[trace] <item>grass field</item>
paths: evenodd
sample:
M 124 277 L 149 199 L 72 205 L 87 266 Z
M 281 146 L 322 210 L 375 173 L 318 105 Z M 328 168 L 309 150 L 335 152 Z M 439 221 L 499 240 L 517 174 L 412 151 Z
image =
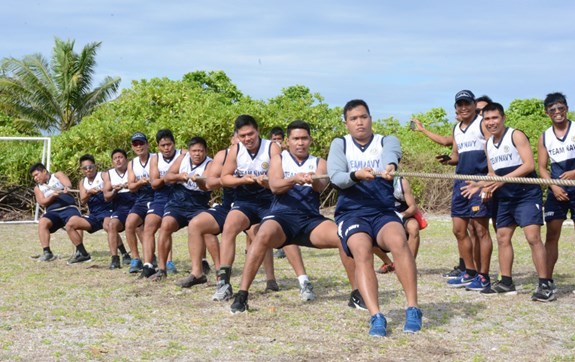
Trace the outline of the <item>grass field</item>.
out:
M 394 274 L 378 275 L 381 308 L 388 319 L 388 338 L 378 339 L 368 337 L 368 313 L 347 307 L 350 290 L 335 250 L 317 250 L 303 249 L 304 261 L 318 297 L 315 302 L 300 302 L 297 282 L 286 260 L 276 260 L 276 275 L 282 291 L 264 294 L 265 282 L 263 274 L 258 274 L 250 295 L 250 313 L 231 316 L 228 302 L 220 303 L 211 301 L 215 283 L 213 272 L 208 278 L 208 284 L 185 290 L 175 286 L 173 276 L 162 284 L 138 279 L 125 269 L 108 271 L 109 259 L 105 234 L 87 235 L 85 244 L 94 257 L 91 263 L 69 266 L 65 262 L 74 250 L 63 230 L 53 235 L 52 250 L 61 257 L 53 263 L 37 263 L 29 257 L 40 252 L 35 225 L 0 225 L 0 360 L 216 360 L 233 361 L 256 360 L 295 361 L 320 360 L 384 361 L 516 361 L 575 361 L 575 252 L 573 226 L 564 228 L 555 279 L 559 288 L 557 301 L 550 303 L 531 302 L 530 297 L 537 281 L 528 247 L 519 229 L 514 239 L 515 250 L 514 279 L 519 291 L 518 295 L 486 297 L 474 292 L 448 289 L 440 274 L 455 265 L 457 254 L 450 222 L 444 218 L 432 218 L 430 226 L 422 232 L 422 243 L 417 263 L 420 306 L 424 314 L 424 328 L 420 334 L 407 335 L 402 332 L 404 317 L 404 295 Z M 181 231 L 174 236 L 174 258 L 182 276 L 188 269 L 186 233 Z M 232 285 L 237 289 L 244 258 L 244 240 L 239 238 Z M 497 255 L 494 249 L 492 276 L 497 274 Z

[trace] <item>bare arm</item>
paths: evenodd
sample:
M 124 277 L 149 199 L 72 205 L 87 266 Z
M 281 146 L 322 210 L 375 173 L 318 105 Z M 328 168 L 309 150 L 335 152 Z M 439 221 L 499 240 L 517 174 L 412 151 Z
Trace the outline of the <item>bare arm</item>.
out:
M 233 176 L 237 168 L 237 153 L 240 145 L 236 145 L 238 146 L 231 147 L 225 162 L 222 168 L 221 177 L 220 179 L 222 186 L 227 187 L 232 187 L 232 188 L 246 184 L 252 184 L 256 182 L 254 177 L 251 175 L 246 175 L 242 177 Z
M 153 189 L 155 190 L 161 188 L 164 184 L 164 180 L 161 176 L 160 178 L 160 173 L 158 167 L 158 165 L 159 157 L 153 157 L 150 161 L 150 183 Z
M 409 183 L 405 178 L 402 178 L 401 180 L 404 193 L 405 200 L 408 207 L 402 214 L 404 218 L 408 218 L 411 217 L 417 212 L 418 208 Z
M 178 156 L 174 162 L 170 167 L 168 171 L 164 176 L 164 182 L 167 184 L 174 184 L 180 182 L 186 182 L 188 179 L 188 174 L 179 172 L 182 160 L 184 159 L 185 155 L 183 153 Z
M 447 136 L 443 136 L 432 132 L 426 129 L 423 125 L 420 120 L 416 119 L 411 120 L 415 123 L 415 130 L 421 132 L 435 143 L 445 146 L 451 146 L 453 143 L 453 136 L 451 135 Z

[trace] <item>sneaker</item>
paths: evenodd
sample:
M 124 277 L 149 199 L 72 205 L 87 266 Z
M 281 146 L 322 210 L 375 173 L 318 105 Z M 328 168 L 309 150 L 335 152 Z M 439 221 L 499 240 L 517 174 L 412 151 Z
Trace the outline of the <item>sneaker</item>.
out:
M 109 268 L 111 270 L 116 269 L 120 269 L 121 267 L 120 261 L 120 257 L 116 255 L 111 257 L 111 262 Z
M 249 307 L 247 301 L 248 297 L 248 293 L 239 292 L 235 297 L 234 301 L 231 306 L 230 309 L 231 313 L 234 314 L 239 313 L 243 313 L 249 310 Z
M 146 265 L 144 265 L 142 269 L 141 273 L 138 278 L 140 279 L 149 278 L 155 274 L 156 272 L 156 270 L 152 267 L 150 267 Z
M 274 257 L 279 259 L 287 257 L 286 256 L 285 252 L 282 247 L 281 249 L 277 249 L 273 254 Z
M 213 301 L 223 301 L 231 299 L 233 294 L 232 287 L 230 284 L 225 283 L 225 281 L 221 280 L 220 280 L 217 285 L 217 289 L 212 298 Z
M 91 256 L 90 254 L 84 255 L 77 251 L 67 262 L 68 265 L 74 264 L 87 262 L 91 262 L 92 261 Z
M 390 264 L 388 264 L 384 263 L 380 268 L 376 270 L 377 273 L 384 274 L 392 272 L 395 270 L 394 263 Z
M 203 284 L 207 283 L 207 276 L 203 275 L 197 278 L 192 274 L 191 273 L 186 277 L 181 279 L 175 282 L 176 285 L 181 287 L 184 288 L 190 288 L 195 285 L 199 284 Z
M 471 277 L 468 273 L 463 273 L 459 278 L 453 279 L 448 280 L 447 285 L 452 288 L 460 288 L 465 287 L 471 284 L 475 277 Z
M 158 269 L 156 273 L 150 276 L 148 279 L 152 281 L 159 282 L 165 281 L 167 277 L 166 271 L 162 270 L 163 269 Z
M 378 313 L 374 315 L 373 315 L 370 320 L 370 327 L 369 334 L 370 336 L 379 337 L 384 337 L 386 336 L 386 332 L 387 322 L 383 314 L 382 313 Z
M 126 253 L 122 255 L 122 264 L 125 265 L 130 265 L 132 259 L 129 253 Z
M 554 293 L 552 294 L 557 294 L 558 289 L 555 283 L 553 282 L 549 282 L 549 286 L 551 290 Z
M 178 272 L 178 271 L 176 267 L 174 262 L 173 261 L 169 261 L 166 263 L 167 273 L 169 275 L 177 274 Z
M 208 275 L 210 273 L 211 269 L 209 264 L 207 260 L 203 259 L 205 260 L 202 260 L 202 268 L 204 275 Z
M 469 285 L 468 285 L 464 288 L 469 291 L 480 291 L 491 286 L 491 283 L 486 278 L 479 274 L 478 274 Z
M 48 251 L 44 251 L 43 253 L 38 259 L 39 262 L 49 262 L 55 260 L 56 258 L 52 252 Z
M 306 280 L 300 290 L 300 296 L 301 300 L 306 301 L 312 301 L 316 299 L 316 296 L 313 290 L 313 286 L 312 286 L 311 282 L 310 282 Z
M 415 333 L 421 330 L 422 326 L 422 313 L 420 309 L 415 307 L 410 307 L 406 309 L 406 319 L 403 331 L 406 333 Z
M 276 281 L 277 280 L 268 280 L 266 281 L 266 285 L 265 292 L 271 291 L 269 292 L 275 292 L 279 291 L 279 286 Z
M 546 302 L 550 302 L 556 300 L 556 296 L 549 285 L 545 284 L 541 285 L 539 285 L 536 289 L 531 298 L 534 301 Z
M 143 268 L 143 265 L 141 260 L 139 259 L 131 259 L 129 273 L 136 273 L 140 272 Z
M 458 265 L 449 272 L 442 274 L 442 278 L 443 277 L 447 279 L 455 279 L 459 278 L 464 271 L 460 270 Z
M 348 304 L 349 307 L 358 309 L 363 310 L 367 310 L 367 308 L 363 299 L 358 289 L 356 289 L 351 292 L 350 298 Z
M 489 288 L 485 288 L 479 293 L 486 295 L 498 295 L 496 294 L 505 295 L 516 295 L 517 293 L 515 286 L 513 283 L 509 286 L 508 286 L 503 283 L 499 281 L 495 283 Z

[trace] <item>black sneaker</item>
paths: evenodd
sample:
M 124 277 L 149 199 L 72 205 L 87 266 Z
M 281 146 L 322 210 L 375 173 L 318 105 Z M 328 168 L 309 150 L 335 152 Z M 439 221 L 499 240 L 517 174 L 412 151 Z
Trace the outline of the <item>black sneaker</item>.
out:
M 282 247 L 281 249 L 277 249 L 273 254 L 274 257 L 279 259 L 286 258 L 286 256 L 285 252 Z
M 243 292 L 239 292 L 235 297 L 234 301 L 231 306 L 230 309 L 231 313 L 234 314 L 239 313 L 243 313 L 249 310 L 249 307 L 247 302 L 248 296 L 248 294 Z
M 140 274 L 138 278 L 141 279 L 148 278 L 155 274 L 156 272 L 156 270 L 152 267 L 151 267 L 144 265 Z
M 126 265 L 130 265 L 132 259 L 129 253 L 124 253 L 122 256 L 122 264 L 126 266 Z
M 203 275 L 197 278 L 192 274 L 190 273 L 187 277 L 179 280 L 175 282 L 176 285 L 181 287 L 184 288 L 190 288 L 195 285 L 208 283 L 207 282 L 207 276 Z
M 120 257 L 116 255 L 111 257 L 111 262 L 109 268 L 111 270 L 116 269 L 120 269 L 121 267 L 120 261 Z
M 90 262 L 92 260 L 90 254 L 82 255 L 78 250 L 67 262 L 68 265 L 86 262 Z
M 358 309 L 363 310 L 367 310 L 367 308 L 363 299 L 358 289 L 356 289 L 351 292 L 350 298 L 348 304 L 349 307 Z
M 208 261 L 204 259 L 203 261 L 202 259 L 202 267 L 203 273 L 204 275 L 208 275 L 210 273 L 211 269 L 209 264 Z
M 266 281 L 266 285 L 265 292 L 276 292 L 280 290 L 279 287 L 279 286 L 276 281 L 276 280 L 271 279 L 273 280 L 268 280 Z
M 500 281 L 494 283 L 491 287 L 487 287 L 484 289 L 480 291 L 480 294 L 489 296 L 496 295 L 516 295 L 517 293 L 515 286 L 513 283 L 511 285 L 507 285 Z
M 534 301 L 546 302 L 550 302 L 556 300 L 556 296 L 552 289 L 551 289 L 549 285 L 545 284 L 541 284 L 543 285 L 539 285 L 533 294 L 531 298 Z
M 167 277 L 166 271 L 162 270 L 163 269 L 158 269 L 156 273 L 150 276 L 148 279 L 152 281 L 159 282 L 165 281 Z
M 52 252 L 48 251 L 44 251 L 43 253 L 38 259 L 39 262 L 49 262 L 55 260 L 56 258 Z

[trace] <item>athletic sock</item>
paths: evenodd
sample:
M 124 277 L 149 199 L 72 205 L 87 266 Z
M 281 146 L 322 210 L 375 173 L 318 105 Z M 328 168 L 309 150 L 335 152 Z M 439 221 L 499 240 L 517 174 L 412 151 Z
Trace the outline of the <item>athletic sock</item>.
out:
M 476 270 L 470 269 L 465 269 L 466 275 L 467 273 L 470 277 L 474 277 L 478 275 L 476 274 L 478 274 Z
M 152 263 L 145 263 L 144 266 L 145 267 L 152 269 L 154 268 Z
M 539 286 L 544 287 L 542 286 L 546 286 L 549 287 L 550 285 L 551 280 L 546 278 L 539 278 L 539 283 L 538 281 Z
M 489 273 L 477 273 L 480 275 L 487 281 L 488 281 L 489 283 L 490 279 Z
M 218 272 L 218 278 L 219 280 L 223 280 L 225 283 L 226 284 L 230 284 L 231 272 L 231 266 L 220 266 L 220 270 Z
M 503 276 L 502 274 L 501 279 L 501 283 L 507 286 L 511 286 L 513 284 L 512 277 L 508 276 Z
M 45 247 L 44 249 L 43 247 L 43 252 L 45 252 L 52 253 L 50 247 Z
M 84 256 L 86 256 L 88 254 L 83 244 L 84 243 L 80 243 L 80 244 L 76 246 L 76 250 L 82 254 Z
M 306 281 L 309 282 L 309 279 L 307 275 L 305 274 L 303 274 L 297 277 L 300 285 L 303 289 L 304 284 Z
M 119 247 L 118 245 L 118 249 L 123 256 L 125 253 L 126 255 L 127 251 L 124 245 L 122 243 Z
M 464 260 L 462 259 L 464 258 L 460 258 L 459 261 L 459 265 L 458 269 L 462 271 L 464 271 L 466 269 Z

